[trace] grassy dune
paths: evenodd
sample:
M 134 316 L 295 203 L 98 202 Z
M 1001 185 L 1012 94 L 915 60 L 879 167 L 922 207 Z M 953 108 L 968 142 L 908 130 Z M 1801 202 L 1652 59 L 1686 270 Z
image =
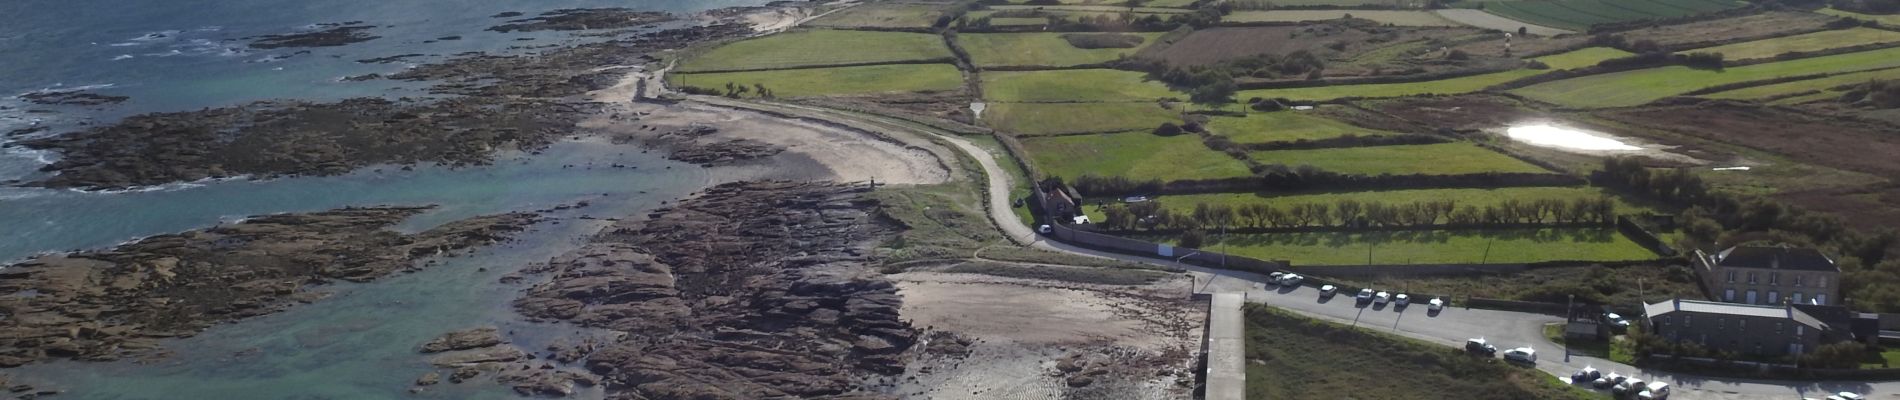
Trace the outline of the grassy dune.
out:
M 951 91 L 962 87 L 962 73 L 952 64 L 900 64 L 867 66 L 778 70 L 722 73 L 686 73 L 669 75 L 675 85 L 722 89 L 726 83 L 748 86 L 763 84 L 779 97 L 797 97 L 870 94 L 894 92 Z

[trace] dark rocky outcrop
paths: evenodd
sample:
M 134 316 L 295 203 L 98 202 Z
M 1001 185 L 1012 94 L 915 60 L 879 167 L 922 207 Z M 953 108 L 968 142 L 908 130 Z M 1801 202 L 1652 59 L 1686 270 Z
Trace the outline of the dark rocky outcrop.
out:
M 631 28 L 673 20 L 673 16 L 666 13 L 637 11 L 624 8 L 591 8 L 589 9 L 563 9 L 546 12 L 536 17 L 509 21 L 504 24 L 488 28 L 487 30 L 506 33 L 510 32 L 561 31 Z
M 31 92 L 16 97 L 32 103 L 46 105 L 62 105 L 95 106 L 117 104 L 131 99 L 127 96 L 103 95 L 82 90 L 46 90 Z
M 668 159 L 707 166 L 726 165 L 741 161 L 756 159 L 773 156 L 785 150 L 783 147 L 748 139 L 736 139 L 727 141 L 699 144 L 693 144 L 676 147 L 667 157 Z
M 0 327 L 0 365 L 9 367 L 52 358 L 107 360 L 155 354 L 158 338 L 190 336 L 212 325 L 275 312 L 301 302 L 322 298 L 317 288 L 331 280 L 368 281 L 393 273 L 422 267 L 420 259 L 503 240 L 540 218 L 535 214 L 519 213 L 480 217 L 454 222 L 420 233 L 407 235 L 383 229 L 427 209 L 419 207 L 348 208 L 316 213 L 259 216 L 241 223 L 181 233 L 155 236 L 111 249 L 35 258 L 0 270 Z
M 503 339 L 496 328 L 490 327 L 485 327 L 452 332 L 447 333 L 422 345 L 420 351 L 424 353 L 436 353 L 448 351 L 464 350 L 494 346 L 503 343 Z
M 607 229 L 593 243 L 531 270 L 552 278 L 529 289 L 515 304 L 525 316 L 609 329 L 625 335 L 601 344 L 583 362 L 621 397 L 656 399 L 799 398 L 881 398 L 861 386 L 866 375 L 889 375 L 903 372 L 902 355 L 915 343 L 917 331 L 897 317 L 901 300 L 891 283 L 868 267 L 868 248 L 898 229 L 872 215 L 876 202 L 862 196 L 860 188 L 777 182 L 745 182 L 716 186 L 674 208 L 653 212 L 649 221 L 619 223 Z
M 258 36 L 253 38 L 249 46 L 253 48 L 264 49 L 342 46 L 381 38 L 368 32 L 376 27 L 369 25 L 363 25 L 361 21 L 350 21 L 352 22 L 318 24 L 315 31 Z

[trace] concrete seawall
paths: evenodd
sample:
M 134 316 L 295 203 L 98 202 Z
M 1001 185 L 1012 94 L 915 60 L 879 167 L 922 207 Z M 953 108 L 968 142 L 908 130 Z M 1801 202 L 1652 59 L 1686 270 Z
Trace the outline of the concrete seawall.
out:
M 1205 400 L 1241 400 L 1245 398 L 1245 351 L 1242 305 L 1245 301 L 1246 293 L 1216 293 L 1212 295 L 1207 331 L 1207 360 Z

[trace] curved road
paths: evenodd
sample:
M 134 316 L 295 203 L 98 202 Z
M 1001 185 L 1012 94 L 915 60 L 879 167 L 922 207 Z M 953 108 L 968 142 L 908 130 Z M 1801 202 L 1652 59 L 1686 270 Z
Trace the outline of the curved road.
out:
M 1482 337 L 1501 348 L 1528 346 L 1538 350 L 1538 369 L 1567 380 L 1568 374 L 1586 366 L 1652 381 L 1669 382 L 1674 388 L 1674 399 L 1750 400 L 1820 398 L 1837 391 L 1853 391 L 1875 398 L 1900 398 L 1900 382 L 1789 382 L 1698 377 L 1664 372 L 1649 372 L 1603 359 L 1576 355 L 1565 358 L 1563 348 L 1543 338 L 1542 326 L 1563 321 L 1558 317 L 1541 314 L 1450 307 L 1438 313 L 1428 313 L 1421 304 L 1404 309 L 1357 306 L 1349 293 L 1328 301 L 1319 299 L 1316 287 L 1285 288 L 1265 286 L 1266 277 L 1248 272 L 1213 269 L 1177 263 L 1170 260 L 1099 251 L 1045 239 L 1019 220 L 1010 206 L 1011 175 L 997 162 L 997 156 L 962 138 L 915 127 L 913 123 L 892 118 L 791 104 L 747 102 L 707 96 L 690 96 L 693 100 L 720 106 L 772 111 L 807 118 L 819 119 L 864 130 L 902 137 L 941 139 L 979 163 L 985 172 L 990 219 L 1012 240 L 1040 249 L 1179 268 L 1194 274 L 1198 293 L 1245 292 L 1249 302 L 1266 304 L 1316 318 L 1371 328 L 1459 348 L 1467 338 Z

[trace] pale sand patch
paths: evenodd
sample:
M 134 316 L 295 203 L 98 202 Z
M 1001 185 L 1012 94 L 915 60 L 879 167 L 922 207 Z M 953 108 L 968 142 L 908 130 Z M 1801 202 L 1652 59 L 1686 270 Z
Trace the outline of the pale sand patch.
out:
M 963 334 L 1035 344 L 1087 343 L 1103 341 L 1158 348 L 1166 341 L 1142 333 L 1142 321 L 1118 318 L 1112 300 L 1088 291 L 1058 288 L 1041 288 L 1001 284 L 921 282 L 899 282 L 898 287 L 905 300 L 901 314 L 915 325 Z
M 874 181 L 893 184 L 931 184 L 947 182 L 951 173 L 933 152 L 918 147 L 928 143 L 897 143 L 852 129 L 799 119 L 789 119 L 757 112 L 710 106 L 689 101 L 657 108 L 638 123 L 666 126 L 711 126 L 719 129 L 719 133 L 707 136 L 701 140 L 720 141 L 736 139 L 749 139 L 784 147 L 786 151 L 809 157 L 829 170 L 834 180 L 845 182 Z

